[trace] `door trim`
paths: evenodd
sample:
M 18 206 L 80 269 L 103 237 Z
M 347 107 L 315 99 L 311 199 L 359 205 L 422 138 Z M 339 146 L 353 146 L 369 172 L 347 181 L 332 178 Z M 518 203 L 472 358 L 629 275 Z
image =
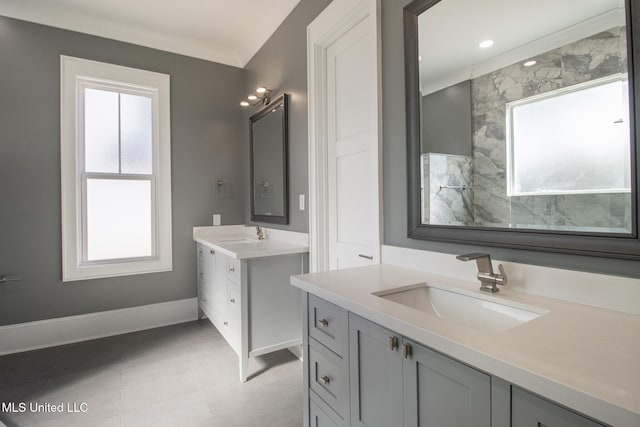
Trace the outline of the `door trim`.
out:
M 372 15 L 376 45 L 377 126 L 378 152 L 378 196 L 379 213 L 378 234 L 382 236 L 381 228 L 382 220 L 382 176 L 380 172 L 382 155 L 381 136 L 381 65 L 380 0 L 334 0 L 307 28 L 308 130 L 309 147 L 308 154 L 309 184 L 309 272 L 329 271 L 329 216 L 327 138 L 327 102 L 326 95 L 327 83 L 326 66 L 327 62 L 326 53 L 327 48 L 366 17 Z M 381 258 L 378 249 L 377 259 Z

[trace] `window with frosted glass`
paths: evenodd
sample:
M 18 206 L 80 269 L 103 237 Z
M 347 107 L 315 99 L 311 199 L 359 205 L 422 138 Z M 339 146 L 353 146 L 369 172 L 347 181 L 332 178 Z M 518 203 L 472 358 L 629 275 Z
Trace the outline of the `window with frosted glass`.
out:
M 153 157 L 153 133 L 152 97 L 144 94 L 130 93 L 111 88 L 84 87 L 84 169 L 82 177 L 85 189 L 83 204 L 84 244 L 83 258 L 88 262 L 149 257 L 154 255 L 154 219 L 153 212 L 154 196 Z
M 561 194 L 630 192 L 630 153 L 628 83 L 626 77 L 617 75 L 604 78 L 528 98 L 507 104 L 507 127 L 509 195 Z

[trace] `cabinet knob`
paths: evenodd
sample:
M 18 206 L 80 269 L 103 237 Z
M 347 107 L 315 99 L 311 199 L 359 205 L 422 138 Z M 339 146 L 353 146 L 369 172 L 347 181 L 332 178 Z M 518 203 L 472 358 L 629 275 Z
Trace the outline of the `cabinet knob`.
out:
M 235 268 L 233 267 L 229 267 L 229 271 L 231 272 L 235 272 Z
M 223 324 L 226 326 L 228 326 L 228 321 L 224 321 Z
M 318 324 L 323 327 L 328 327 L 329 323 L 326 319 L 322 319 L 318 321 Z
M 327 376 L 325 375 L 320 377 L 321 382 L 325 385 L 328 385 L 330 382 L 330 378 Z
M 214 250 L 210 250 L 210 254 L 213 255 L 215 254 L 215 251 Z
M 230 300 L 231 303 L 235 303 L 237 301 L 233 298 L 231 299 Z

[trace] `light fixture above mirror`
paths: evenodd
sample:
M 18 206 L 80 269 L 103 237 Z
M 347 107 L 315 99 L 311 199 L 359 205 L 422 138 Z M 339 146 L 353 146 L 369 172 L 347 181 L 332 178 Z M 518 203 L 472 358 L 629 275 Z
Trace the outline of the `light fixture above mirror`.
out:
M 263 86 L 256 87 L 255 93 L 248 95 L 247 100 L 241 101 L 240 105 L 243 107 L 247 107 L 252 106 L 254 107 L 258 105 L 267 105 L 270 103 L 271 99 L 272 90 L 269 89 Z

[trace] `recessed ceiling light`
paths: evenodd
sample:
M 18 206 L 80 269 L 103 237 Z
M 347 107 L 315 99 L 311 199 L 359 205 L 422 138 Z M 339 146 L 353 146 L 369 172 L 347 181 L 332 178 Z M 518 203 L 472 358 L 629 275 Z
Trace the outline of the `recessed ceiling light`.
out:
M 244 107 L 246 107 L 250 105 L 250 103 L 246 101 L 241 101 L 240 105 Z
M 258 87 L 256 90 L 257 93 L 265 93 L 267 89 L 264 87 Z
M 250 100 L 256 100 L 257 98 L 257 96 L 252 94 L 253 95 L 249 95 L 248 98 Z
M 494 45 L 494 41 L 492 40 L 485 40 L 481 42 L 480 42 L 478 46 L 481 48 L 486 48 L 490 47 Z
M 538 62 L 534 60 L 529 60 L 531 61 L 528 61 L 523 64 L 525 67 L 529 67 L 534 65 Z

